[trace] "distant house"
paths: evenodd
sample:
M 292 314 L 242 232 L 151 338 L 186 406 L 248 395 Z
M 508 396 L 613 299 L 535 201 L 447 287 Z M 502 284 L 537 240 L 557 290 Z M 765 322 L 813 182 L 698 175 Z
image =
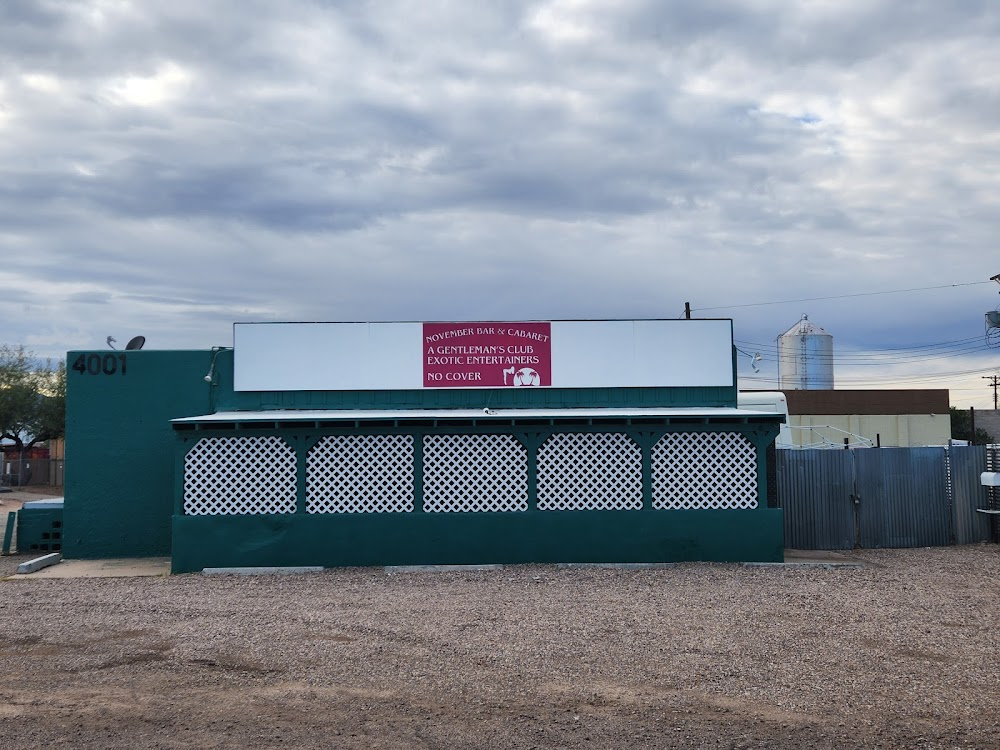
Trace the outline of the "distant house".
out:
M 47 484 L 61 487 L 63 483 L 63 439 L 57 439 L 20 452 L 12 442 L 6 442 L 0 445 L 0 484 L 8 485 Z
M 22 459 L 27 460 L 48 459 L 50 455 L 50 450 L 48 445 L 37 445 L 22 452 L 18 450 L 15 444 L 11 443 L 6 443 L 0 446 L 0 450 L 6 460 L 17 460 Z

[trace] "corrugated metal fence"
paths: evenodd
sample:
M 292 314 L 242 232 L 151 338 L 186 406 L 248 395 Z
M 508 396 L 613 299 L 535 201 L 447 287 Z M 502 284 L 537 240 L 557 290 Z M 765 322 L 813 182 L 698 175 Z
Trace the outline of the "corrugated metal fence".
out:
M 991 517 L 975 511 L 995 503 L 980 483 L 980 473 L 987 470 L 987 447 L 981 446 L 949 448 L 892 448 L 845 450 L 777 450 L 778 505 L 785 509 L 785 546 L 802 549 L 833 549 L 936 546 L 991 541 Z

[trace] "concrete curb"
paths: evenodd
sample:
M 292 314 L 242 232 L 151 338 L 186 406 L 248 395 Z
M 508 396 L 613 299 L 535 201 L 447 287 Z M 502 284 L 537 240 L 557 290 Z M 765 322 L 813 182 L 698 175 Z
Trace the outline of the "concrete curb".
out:
M 19 565 L 16 572 L 18 574 L 29 574 L 58 563 L 62 560 L 62 553 L 52 553 L 26 562 Z

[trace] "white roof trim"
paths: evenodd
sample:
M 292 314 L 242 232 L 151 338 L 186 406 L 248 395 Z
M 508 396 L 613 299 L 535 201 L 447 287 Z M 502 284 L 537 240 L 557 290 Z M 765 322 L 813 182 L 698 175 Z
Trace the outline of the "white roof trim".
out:
M 226 422 L 283 422 L 336 421 L 456 419 L 461 420 L 509 419 L 636 418 L 651 417 L 655 418 L 670 417 L 713 418 L 780 417 L 785 415 L 776 412 L 717 407 L 694 408 L 571 408 L 503 409 L 406 409 L 384 410 L 298 410 L 230 411 L 173 419 L 173 424 L 196 424 Z

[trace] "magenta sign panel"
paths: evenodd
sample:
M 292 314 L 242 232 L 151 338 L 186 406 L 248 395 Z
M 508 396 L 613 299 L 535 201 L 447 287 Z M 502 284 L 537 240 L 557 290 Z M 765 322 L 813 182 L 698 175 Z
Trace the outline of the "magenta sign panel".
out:
M 546 322 L 492 323 L 423 323 L 423 386 L 443 388 L 452 387 L 525 387 L 551 385 L 551 324 Z

